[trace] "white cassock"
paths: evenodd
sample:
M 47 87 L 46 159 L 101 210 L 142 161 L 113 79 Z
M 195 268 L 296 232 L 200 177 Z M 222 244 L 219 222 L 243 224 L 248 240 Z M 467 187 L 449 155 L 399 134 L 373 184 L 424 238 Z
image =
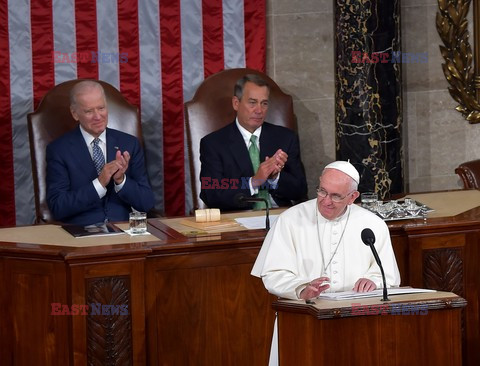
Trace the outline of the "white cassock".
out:
M 317 208 L 317 200 L 313 199 L 290 208 L 279 216 L 267 235 L 251 272 L 252 275 L 262 278 L 265 287 L 270 293 L 283 298 L 296 299 L 309 282 L 322 276 L 330 278 L 330 287 L 327 291 L 332 292 L 352 290 L 356 281 L 360 278 L 366 278 L 372 280 L 378 288 L 383 288 L 381 272 L 370 249 L 361 239 L 362 230 L 369 227 L 376 237 L 375 246 L 384 268 L 387 286 L 398 286 L 400 282 L 400 275 L 391 243 L 388 227 L 382 219 L 369 211 L 354 204 L 347 206 L 346 212 L 340 217 L 334 220 L 328 220 L 322 217 Z M 276 364 L 272 359 L 277 341 L 275 328 L 270 365 Z

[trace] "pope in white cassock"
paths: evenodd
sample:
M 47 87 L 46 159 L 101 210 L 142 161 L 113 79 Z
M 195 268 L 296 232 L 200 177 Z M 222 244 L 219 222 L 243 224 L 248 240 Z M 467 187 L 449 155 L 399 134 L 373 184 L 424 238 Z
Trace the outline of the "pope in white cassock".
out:
M 387 286 L 399 286 L 400 276 L 391 242 L 388 228 L 382 219 L 365 209 L 353 204 L 359 194 L 358 190 L 359 174 L 353 165 L 344 161 L 336 161 L 326 166 L 321 175 L 316 198 L 290 208 L 279 216 L 266 237 L 253 268 L 251 274 L 261 278 L 267 290 L 277 296 L 290 299 L 309 299 L 317 297 L 323 292 L 332 292 L 352 290 L 359 292 L 372 291 L 383 286 L 381 273 L 370 248 L 361 241 L 361 230 L 370 227 L 376 238 L 375 246 L 384 268 Z M 277 364 L 272 358 L 276 353 L 276 335 L 274 334 L 270 364 Z

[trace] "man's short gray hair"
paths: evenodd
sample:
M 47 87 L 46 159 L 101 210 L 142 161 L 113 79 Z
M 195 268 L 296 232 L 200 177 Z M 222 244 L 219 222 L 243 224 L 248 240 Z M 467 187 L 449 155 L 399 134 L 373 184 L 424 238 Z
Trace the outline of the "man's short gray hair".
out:
M 76 98 L 77 96 L 85 93 L 92 89 L 96 88 L 100 90 L 104 99 L 106 99 L 104 89 L 102 85 L 96 81 L 92 80 L 86 80 L 78 82 L 74 85 L 70 92 L 70 106 L 73 107 L 77 104 Z
M 247 82 L 251 82 L 260 87 L 266 86 L 269 92 L 270 92 L 270 87 L 268 83 L 261 76 L 257 74 L 246 74 L 241 78 L 237 81 L 234 87 L 234 96 L 236 96 L 239 100 L 242 98 L 243 94 L 244 87 Z

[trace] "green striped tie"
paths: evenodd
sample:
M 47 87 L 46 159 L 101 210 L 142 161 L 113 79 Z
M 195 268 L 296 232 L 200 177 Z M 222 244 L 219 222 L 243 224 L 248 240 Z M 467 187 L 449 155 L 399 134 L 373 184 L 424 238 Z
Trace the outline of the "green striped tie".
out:
M 260 163 L 260 153 L 256 143 L 258 137 L 252 134 L 250 140 L 251 143 L 249 149 L 249 154 L 254 172 L 256 173 L 259 167 Z M 264 198 L 266 199 L 270 207 L 271 207 L 268 190 L 264 189 L 259 189 L 258 194 L 254 197 Z M 257 210 L 265 208 L 265 202 L 255 202 L 254 209 Z

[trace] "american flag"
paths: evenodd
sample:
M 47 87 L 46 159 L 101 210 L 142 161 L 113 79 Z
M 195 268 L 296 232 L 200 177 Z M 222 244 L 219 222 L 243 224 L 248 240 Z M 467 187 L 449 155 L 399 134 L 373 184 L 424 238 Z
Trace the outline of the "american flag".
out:
M 183 103 L 192 98 L 196 89 L 204 78 L 223 69 L 245 67 L 265 71 L 265 47 L 266 41 L 265 0 L 17 0 L 0 0 L 0 226 L 32 223 L 34 218 L 34 203 L 27 123 L 27 114 L 35 109 L 45 93 L 55 85 L 75 78 L 93 78 L 103 80 L 117 87 L 130 102 L 140 108 L 146 149 L 147 167 L 158 209 L 164 210 L 167 215 L 184 215 L 191 207 L 191 193 L 188 188 L 189 176 L 183 117 Z

